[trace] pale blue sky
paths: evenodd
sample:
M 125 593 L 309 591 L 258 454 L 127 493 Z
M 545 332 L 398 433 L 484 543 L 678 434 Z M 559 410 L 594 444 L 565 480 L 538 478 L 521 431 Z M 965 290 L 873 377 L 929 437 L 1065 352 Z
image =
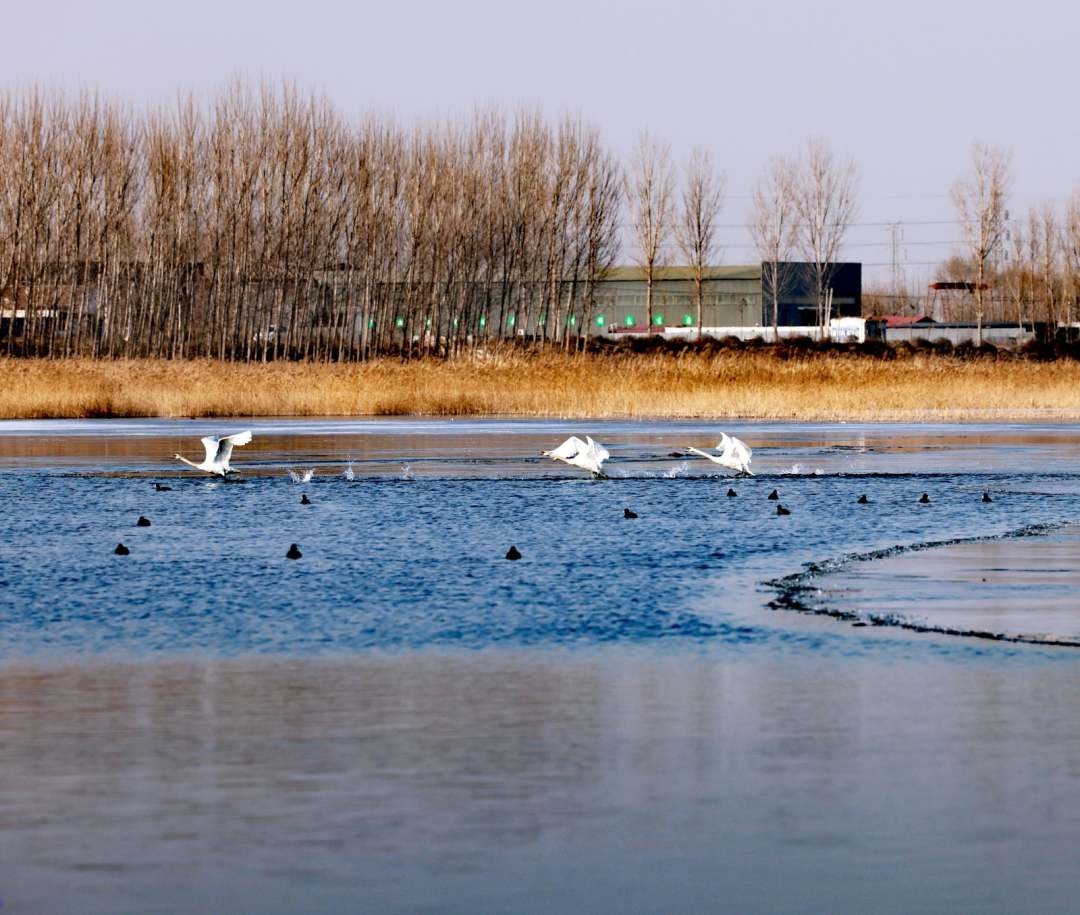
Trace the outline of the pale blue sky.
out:
M 974 138 L 1011 147 L 1015 153 L 1014 216 L 1047 197 L 1063 201 L 1080 178 L 1080 122 L 1075 115 L 1075 43 L 1080 31 L 1080 9 L 1070 4 L 1033 0 L 1023 3 L 912 0 L 886 4 L 845 0 L 742 2 L 554 0 L 531 4 L 477 0 L 470 2 L 389 2 L 197 0 L 168 5 L 142 0 L 40 0 L 28 3 L 9 1 L 3 14 L 4 51 L 0 58 L 0 82 L 9 87 L 36 82 L 59 87 L 92 87 L 135 101 L 171 98 L 179 88 L 210 95 L 232 76 L 287 78 L 324 91 L 346 114 L 378 109 L 404 119 L 467 112 L 476 104 L 538 104 L 553 115 L 571 109 L 599 126 L 609 145 L 624 154 L 644 126 L 667 138 L 680 159 L 695 145 L 707 146 L 728 176 L 729 197 L 722 222 L 744 223 L 751 185 L 769 155 L 795 150 L 807 135 L 817 133 L 857 161 L 862 175 L 861 224 L 904 220 L 908 274 L 921 284 L 927 269 L 916 264 L 941 258 L 958 234 L 956 225 L 915 223 L 954 219 L 947 192 L 965 168 Z M 890 261 L 887 228 L 865 224 L 853 231 L 848 256 L 872 264 Z M 745 233 L 735 227 L 724 231 L 728 263 L 752 260 Z M 871 276 L 886 279 L 888 268 L 874 268 Z

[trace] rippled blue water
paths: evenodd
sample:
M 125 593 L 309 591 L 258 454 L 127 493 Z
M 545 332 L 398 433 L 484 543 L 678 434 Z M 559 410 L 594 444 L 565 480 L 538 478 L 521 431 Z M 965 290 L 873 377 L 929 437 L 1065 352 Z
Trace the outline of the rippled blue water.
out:
M 342 479 L 343 456 L 358 449 L 341 424 L 330 427 L 342 456 L 316 450 L 316 477 L 305 487 L 289 482 L 282 452 L 236 452 L 242 485 L 177 472 L 165 449 L 148 443 L 144 454 L 96 463 L 84 456 L 62 472 L 12 459 L 0 478 L 0 655 L 197 653 L 206 654 L 343 652 L 435 646 L 561 646 L 600 643 L 751 645 L 810 641 L 815 651 L 828 646 L 829 631 L 808 632 L 762 609 L 760 583 L 798 570 L 805 563 L 865 550 L 963 536 L 993 536 L 1035 524 L 1066 522 L 1078 516 L 1080 465 L 1066 429 L 963 429 L 913 440 L 911 427 L 764 427 L 743 432 L 756 446 L 756 478 L 733 480 L 702 461 L 688 462 L 667 454 L 689 437 L 701 442 L 702 431 L 661 424 L 611 427 L 612 479 L 595 481 L 536 457 L 536 442 L 557 443 L 556 429 L 532 424 L 456 424 L 424 429 L 366 424 L 360 429 L 393 433 L 378 460 L 355 462 L 356 481 Z M 296 423 L 287 460 L 303 463 L 303 434 L 326 433 L 318 423 Z M 130 438 L 123 424 L 110 424 L 100 450 Z M 779 517 L 767 494 L 776 487 L 791 516 Z M 190 453 L 196 426 L 171 431 Z M 88 435 L 93 423 L 64 426 L 65 432 Z M 518 563 L 502 558 L 512 543 L 524 554 Z M 298 562 L 284 558 L 291 542 L 304 553 Z M 403 479 L 394 448 L 412 462 Z M 282 433 L 280 425 L 256 432 L 257 440 Z M 128 545 L 130 556 L 112 555 L 118 541 Z M 134 526 L 139 514 L 152 519 L 149 529 Z M 984 490 L 995 493 L 992 505 L 979 501 Z M 623 507 L 632 507 L 639 519 L 623 519 Z M 153 481 L 168 483 L 171 492 L 154 491 Z M 872 504 L 854 504 L 865 492 Z

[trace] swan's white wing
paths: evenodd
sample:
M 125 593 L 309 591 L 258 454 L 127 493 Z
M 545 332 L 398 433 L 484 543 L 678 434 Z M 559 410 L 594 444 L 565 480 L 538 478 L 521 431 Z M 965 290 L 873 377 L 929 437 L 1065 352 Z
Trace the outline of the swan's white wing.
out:
M 586 436 L 587 449 L 592 457 L 598 465 L 609 459 L 610 455 L 605 447 L 595 442 L 590 436 Z
M 738 438 L 721 433 L 721 441 L 716 448 L 721 451 L 719 462 L 736 469 L 746 470 L 751 460 L 752 450 Z
M 218 459 L 220 438 L 216 436 L 207 436 L 201 439 L 206 452 L 206 458 L 204 463 L 215 463 Z
M 586 450 L 587 445 L 575 436 L 571 436 L 563 443 L 555 449 L 545 452 L 544 455 L 557 460 L 566 461 L 578 454 Z
M 249 429 L 244 431 L 232 434 L 223 438 L 224 441 L 229 441 L 234 446 L 243 446 L 251 442 L 252 438 L 252 433 Z
M 208 457 L 216 464 L 228 466 L 234 446 L 244 446 L 252 440 L 252 434 L 249 429 L 244 431 L 219 438 L 209 436 L 202 441 L 207 448 Z M 209 441 L 215 441 L 217 445 L 215 454 L 211 457 Z
M 234 443 L 228 438 L 222 438 L 219 444 L 215 461 L 220 466 L 228 467 Z
M 214 436 L 205 436 L 201 441 L 206 451 L 206 461 L 214 464 L 223 463 L 228 463 L 233 446 L 247 445 L 252 439 L 252 434 L 249 429 L 232 435 L 222 437 Z
M 752 451 L 744 442 L 737 438 L 731 438 L 733 454 L 739 458 L 744 464 L 748 465 L 751 461 Z
M 590 452 L 582 452 L 567 460 L 567 463 L 595 474 L 600 472 L 599 466 L 593 457 Z
M 741 440 L 724 435 L 722 443 L 725 447 L 722 454 L 716 459 L 717 463 L 737 471 L 749 474 L 749 467 L 752 451 Z
M 571 466 L 579 467 L 583 469 L 589 469 L 588 464 L 588 460 L 586 456 L 582 451 L 565 458 L 558 458 L 558 459 Z

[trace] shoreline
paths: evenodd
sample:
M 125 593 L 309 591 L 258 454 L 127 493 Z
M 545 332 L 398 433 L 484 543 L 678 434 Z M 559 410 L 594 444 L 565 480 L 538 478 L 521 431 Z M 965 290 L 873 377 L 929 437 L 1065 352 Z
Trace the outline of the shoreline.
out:
M 266 423 L 313 422 L 433 422 L 544 422 L 661 424 L 665 423 L 696 424 L 768 424 L 797 426 L 830 425 L 900 426 L 915 425 L 976 428 L 983 425 L 1006 425 L 1020 427 L 1080 423 L 1080 412 L 1046 411 L 1033 412 L 1005 411 L 982 412 L 969 411 L 939 412 L 924 415 L 914 412 L 888 416 L 838 418 L 813 416 L 792 417 L 725 414 L 707 415 L 593 415 L 488 413 L 446 415 L 429 413 L 357 414 L 275 414 L 219 413 L 172 415 L 125 414 L 78 416 L 0 416 L 0 435 L 10 434 L 4 425 L 17 423 L 151 421 L 198 422 L 208 420 Z
M 792 353 L 733 350 L 716 352 L 564 354 L 490 353 L 449 361 L 380 359 L 365 363 L 233 363 L 209 361 L 0 359 L 0 419 L 304 417 L 349 418 L 399 417 L 850 422 L 1029 423 L 1080 421 L 1080 363 L 1072 360 L 970 359 L 923 353 L 889 360 L 851 353 Z

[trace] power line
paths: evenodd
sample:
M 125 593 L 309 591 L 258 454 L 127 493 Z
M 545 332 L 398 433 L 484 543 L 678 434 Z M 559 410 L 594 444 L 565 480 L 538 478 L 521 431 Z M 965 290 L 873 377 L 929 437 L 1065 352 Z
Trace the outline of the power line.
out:
M 900 259 L 899 242 L 903 235 L 902 224 L 898 221 L 889 226 L 890 237 L 892 278 L 893 288 L 900 288 L 900 276 L 901 272 Z M 906 260 L 906 250 L 905 255 Z
M 899 220 L 905 226 L 964 225 L 963 220 Z M 847 228 L 887 228 L 895 224 L 898 220 L 881 221 L 855 222 L 847 224 Z M 749 230 L 753 228 L 752 224 L 740 223 L 717 223 L 712 227 L 718 229 L 738 229 Z M 621 222 L 616 225 L 624 229 L 634 229 L 634 222 Z M 805 227 L 805 224 L 793 224 L 793 228 Z
M 914 246 L 948 246 L 965 244 L 965 240 L 928 240 L 924 241 L 906 241 L 902 243 L 903 247 Z M 891 248 L 893 243 L 889 242 L 846 242 L 841 245 L 841 249 L 864 248 Z M 741 249 L 754 250 L 757 246 L 752 243 L 725 243 L 717 246 L 726 250 Z M 667 249 L 674 249 L 678 247 L 677 242 L 665 242 L 659 247 Z
M 903 247 L 912 246 L 940 246 L 965 244 L 965 240 L 928 240 L 924 241 L 906 241 L 901 243 Z M 846 242 L 841 245 L 842 248 L 889 248 L 893 247 L 893 241 L 887 242 Z M 755 248 L 754 244 L 735 243 L 721 246 L 727 248 Z
M 962 220 L 906 220 L 855 222 L 849 223 L 847 228 L 888 228 L 898 221 L 905 226 L 959 225 L 964 225 Z M 750 224 L 717 224 L 715 228 L 738 228 L 751 229 Z M 798 224 L 794 227 L 803 227 L 804 224 Z

